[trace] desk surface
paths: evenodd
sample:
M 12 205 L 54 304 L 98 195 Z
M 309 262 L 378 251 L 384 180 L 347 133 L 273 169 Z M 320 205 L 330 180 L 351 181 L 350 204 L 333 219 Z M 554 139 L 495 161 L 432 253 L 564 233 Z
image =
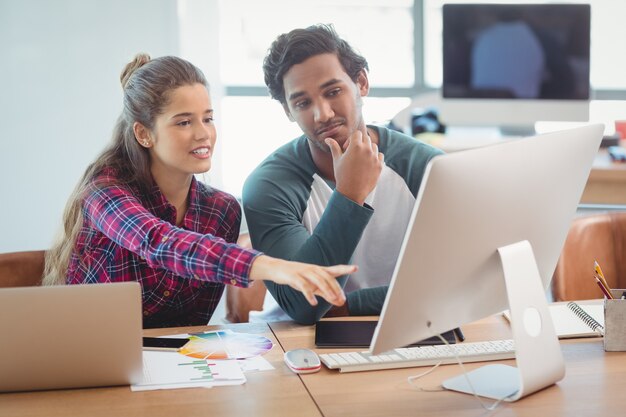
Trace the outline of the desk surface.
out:
M 284 350 L 305 347 L 313 348 L 314 326 L 298 326 L 292 323 L 271 323 L 271 329 L 265 324 L 220 326 L 243 332 L 262 334 L 275 341 L 275 347 L 265 356 L 276 369 L 247 374 L 248 382 L 240 386 L 137 392 L 131 392 L 129 387 L 121 387 L 0 394 L 0 416 L 132 416 L 136 415 L 155 416 L 288 416 L 424 416 L 483 416 L 487 414 L 472 396 L 449 391 L 435 392 L 420 392 L 407 383 L 407 377 L 420 373 L 427 368 L 416 368 L 343 374 L 323 368 L 319 373 L 297 376 L 288 370 L 282 360 Z M 623 397 L 626 390 L 626 352 L 604 353 L 601 337 L 561 341 L 567 369 L 565 378 L 556 384 L 515 403 L 502 403 L 496 411 L 498 416 L 595 416 L 623 414 Z M 507 321 L 499 315 L 462 327 L 468 341 L 511 338 Z M 444 379 L 461 373 L 457 365 L 445 365 L 415 382 L 423 387 L 436 388 Z M 160 335 L 192 331 L 185 329 L 147 330 L 145 335 Z M 481 364 L 467 364 L 469 370 Z M 204 326 L 193 331 L 206 330 Z M 317 351 L 339 351 L 329 349 Z M 502 363 L 515 363 L 511 360 Z
M 196 416 L 284 416 L 288 415 L 309 416 L 320 416 L 320 412 L 297 375 L 293 374 L 284 364 L 282 348 L 266 324 L 234 324 L 236 325 L 187 328 L 148 330 L 144 331 L 145 336 L 152 336 L 183 333 L 220 328 L 230 328 L 236 331 L 261 334 L 273 341 L 274 347 L 263 356 L 274 366 L 274 370 L 246 373 L 247 382 L 243 385 L 214 387 L 209 389 L 201 388 L 132 392 L 128 386 L 100 388 L 0 394 L 0 417 L 39 416 L 61 417 L 84 416 L 105 416 L 109 417 L 124 416 L 170 417 L 177 416 L 191 417 Z
M 614 204 L 626 204 L 626 163 L 613 162 L 608 153 L 607 149 L 601 149 L 596 157 L 581 199 L 581 203 Z
M 603 148 L 599 150 L 595 159 L 580 202 L 586 204 L 611 204 L 622 205 L 626 204 L 626 163 L 613 162 L 608 153 L 607 149 Z M 508 138 L 504 139 L 494 134 L 475 134 L 467 136 L 460 135 L 449 137 L 444 137 L 441 135 L 435 135 L 432 144 L 442 149 L 447 152 L 452 152 L 490 145 L 496 143 L 500 143 L 504 140 L 515 140 Z M 626 146 L 626 141 L 622 141 L 622 146 Z
M 428 368 L 415 368 L 342 374 L 325 368 L 317 374 L 303 375 L 302 379 L 324 416 L 425 416 L 484 416 L 485 412 L 473 396 L 449 391 L 431 392 L 420 392 L 407 382 L 407 377 L 419 374 Z M 626 352 L 605 353 L 601 337 L 561 341 L 566 365 L 566 377 L 559 383 L 514 403 L 501 403 L 496 412 L 498 416 L 582 416 L 623 415 L 624 405 L 622 398 L 626 390 Z M 510 327 L 502 316 L 492 317 L 463 327 L 467 342 L 511 338 Z M 313 327 L 301 327 L 288 323 L 273 323 L 271 327 L 285 349 L 300 347 L 313 348 Z M 462 373 L 457 365 L 448 365 L 440 367 L 432 373 L 414 382 L 421 387 L 436 389 L 443 380 Z M 469 371 L 483 365 L 474 363 L 465 365 Z M 514 365 L 514 359 L 501 362 Z M 485 400 L 488 405 L 493 400 Z

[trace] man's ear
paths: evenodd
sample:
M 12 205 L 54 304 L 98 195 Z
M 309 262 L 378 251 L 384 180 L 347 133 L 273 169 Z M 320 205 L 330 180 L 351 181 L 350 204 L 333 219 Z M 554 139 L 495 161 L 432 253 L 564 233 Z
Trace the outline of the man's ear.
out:
M 358 88 L 361 96 L 367 96 L 369 92 L 369 82 L 367 73 L 365 69 L 362 69 L 357 76 L 356 83 Z
M 148 130 L 145 126 L 138 122 L 134 122 L 133 127 L 133 131 L 136 139 L 140 145 L 146 148 L 151 148 L 152 144 L 149 128 Z
M 295 120 L 292 115 L 289 109 L 287 104 L 285 102 L 283 105 L 283 109 L 288 118 L 291 122 L 295 122 Z

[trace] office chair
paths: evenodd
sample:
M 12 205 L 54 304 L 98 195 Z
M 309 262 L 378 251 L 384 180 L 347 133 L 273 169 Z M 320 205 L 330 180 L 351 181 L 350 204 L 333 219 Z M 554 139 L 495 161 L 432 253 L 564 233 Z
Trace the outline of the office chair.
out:
M 555 301 L 564 301 L 602 298 L 603 296 L 593 277 L 594 271 L 594 259 L 598 262 L 611 288 L 626 288 L 626 212 L 613 212 L 600 214 L 589 215 L 577 218 L 573 221 L 569 231 L 552 280 L 552 293 Z
M 33 286 L 41 285 L 44 269 L 45 255 L 45 251 L 40 250 L 38 251 L 29 251 L 6 253 L 0 254 L 0 287 L 10 287 Z

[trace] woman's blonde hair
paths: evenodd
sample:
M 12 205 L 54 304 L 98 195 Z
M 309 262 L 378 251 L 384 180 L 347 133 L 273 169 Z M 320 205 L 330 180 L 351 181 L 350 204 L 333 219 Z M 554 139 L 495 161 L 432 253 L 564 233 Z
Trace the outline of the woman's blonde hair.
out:
M 123 109 L 114 128 L 111 142 L 107 147 L 86 170 L 70 197 L 64 210 L 62 229 L 55 244 L 46 254 L 43 285 L 65 284 L 68 266 L 79 233 L 83 225 L 83 198 L 91 187 L 104 185 L 94 184 L 93 179 L 106 168 L 112 168 L 116 175 L 116 183 L 123 185 L 130 186 L 142 193 L 148 192 L 153 187 L 153 181 L 150 171 L 150 156 L 147 148 L 142 147 L 135 138 L 133 127 L 134 123 L 138 122 L 151 131 L 154 127 L 156 118 L 169 103 L 169 93 L 178 87 L 200 83 L 208 88 L 208 84 L 202 72 L 189 62 L 180 58 L 169 56 L 152 59 L 146 54 L 140 53 L 123 69 L 120 79 L 124 93 L 123 102 Z

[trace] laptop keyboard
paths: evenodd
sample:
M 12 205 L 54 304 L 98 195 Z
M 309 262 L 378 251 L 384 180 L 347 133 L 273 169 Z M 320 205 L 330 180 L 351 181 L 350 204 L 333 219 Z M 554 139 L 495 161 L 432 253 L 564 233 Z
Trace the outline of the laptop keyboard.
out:
M 515 352 L 513 340 L 508 340 L 501 340 L 467 343 L 459 343 L 451 345 L 440 345 L 404 348 L 400 348 L 377 355 L 371 355 L 367 351 L 359 352 L 347 352 L 324 354 L 319 355 L 322 363 L 331 369 L 337 369 L 341 372 L 351 372 L 437 365 L 438 363 L 445 364 L 457 363 L 455 352 L 463 362 L 474 362 L 500 360 L 515 358 Z

